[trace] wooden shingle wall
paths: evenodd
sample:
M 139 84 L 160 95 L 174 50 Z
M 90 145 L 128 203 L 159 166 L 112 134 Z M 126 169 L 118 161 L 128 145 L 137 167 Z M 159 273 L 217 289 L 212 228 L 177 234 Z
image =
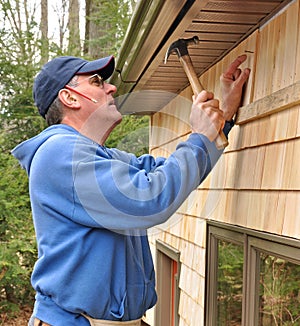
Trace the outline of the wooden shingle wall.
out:
M 205 181 L 186 201 L 179 210 L 172 222 L 153 233 L 151 239 L 153 246 L 157 238 L 180 250 L 182 266 L 180 280 L 181 295 L 180 302 L 180 325 L 202 325 L 204 309 L 206 222 L 209 219 L 293 238 L 300 239 L 300 51 L 300 0 L 294 2 L 248 38 L 208 71 L 200 78 L 205 88 L 214 92 L 217 98 L 219 94 L 219 77 L 231 61 L 241 54 L 245 53 L 249 56 L 244 66 L 251 67 L 251 76 L 248 82 L 242 106 L 237 119 L 237 124 L 230 133 L 229 144 L 217 165 Z M 169 155 L 175 148 L 179 141 L 187 138 L 190 132 L 189 117 L 192 91 L 188 88 L 176 99 L 165 108 L 152 117 L 151 152 L 155 157 Z

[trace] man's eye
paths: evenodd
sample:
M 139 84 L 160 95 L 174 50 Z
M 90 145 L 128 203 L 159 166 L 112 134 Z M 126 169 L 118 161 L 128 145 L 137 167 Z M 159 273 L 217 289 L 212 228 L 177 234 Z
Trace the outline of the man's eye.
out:
M 100 84 L 100 82 L 98 78 L 95 77 L 91 79 L 90 83 L 94 85 L 99 86 Z
M 103 82 L 101 78 L 102 77 L 96 76 L 95 76 L 90 79 L 90 83 L 95 86 L 101 87 L 103 86 Z

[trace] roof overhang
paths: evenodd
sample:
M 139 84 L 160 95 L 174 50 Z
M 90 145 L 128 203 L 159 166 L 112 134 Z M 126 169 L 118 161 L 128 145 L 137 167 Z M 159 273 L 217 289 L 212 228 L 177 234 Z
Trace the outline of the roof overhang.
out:
M 198 77 L 213 65 L 220 60 L 230 51 L 289 3 L 294 0 L 175 0 L 143 0 L 138 3 L 132 18 L 120 51 L 116 59 L 116 69 L 110 80 L 119 89 L 117 94 L 120 111 L 124 114 L 150 114 L 158 111 L 190 84 L 176 54 L 171 55 L 165 65 L 164 61 L 165 54 L 170 44 L 180 38 L 189 38 L 197 35 L 201 42 L 189 47 L 189 52 Z

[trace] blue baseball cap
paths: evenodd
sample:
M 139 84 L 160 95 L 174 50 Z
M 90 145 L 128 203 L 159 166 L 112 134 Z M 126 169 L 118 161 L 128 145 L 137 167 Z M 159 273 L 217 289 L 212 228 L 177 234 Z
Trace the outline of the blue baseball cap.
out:
M 44 65 L 34 81 L 33 90 L 33 97 L 36 105 L 41 116 L 45 118 L 45 116 L 50 106 L 58 95 L 59 91 L 67 85 L 74 75 L 85 74 L 94 74 L 98 73 L 104 80 L 108 79 L 113 73 L 115 65 L 115 61 L 113 56 L 110 56 L 92 61 L 88 61 L 81 58 L 69 56 L 64 56 L 55 58 Z

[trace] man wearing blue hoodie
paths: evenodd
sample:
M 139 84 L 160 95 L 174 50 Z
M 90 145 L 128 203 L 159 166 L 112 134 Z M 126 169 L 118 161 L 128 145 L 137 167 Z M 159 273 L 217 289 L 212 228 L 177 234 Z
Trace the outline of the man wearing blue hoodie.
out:
M 240 104 L 243 86 L 249 75 L 249 69 L 239 70 L 239 65 L 246 60 L 246 56 L 238 57 L 221 77 L 221 86 L 223 94 L 222 111 L 212 93 L 202 91 L 193 101 L 190 118 L 192 133 L 186 141 L 179 143 L 175 151 L 167 158 L 155 158 L 149 155 L 139 157 L 114 149 L 106 148 L 104 144 L 111 131 L 123 119 L 114 102 L 116 87 L 105 82 L 114 71 L 114 57 L 110 57 L 89 61 L 73 57 L 58 57 L 47 63 L 36 77 L 33 91 L 35 102 L 40 114 L 46 119 L 49 127 L 35 137 L 20 144 L 12 152 L 29 175 L 29 189 L 38 246 L 38 257 L 32 276 L 32 284 L 36 292 L 36 301 L 29 325 L 77 326 L 98 325 L 142 325 L 141 319 L 145 312 L 156 304 L 155 279 L 153 264 L 147 236 L 147 229 L 164 222 L 172 215 L 194 189 L 203 181 L 222 154 L 216 147 L 214 142 L 221 128 L 227 136 L 233 125 L 232 119 Z

